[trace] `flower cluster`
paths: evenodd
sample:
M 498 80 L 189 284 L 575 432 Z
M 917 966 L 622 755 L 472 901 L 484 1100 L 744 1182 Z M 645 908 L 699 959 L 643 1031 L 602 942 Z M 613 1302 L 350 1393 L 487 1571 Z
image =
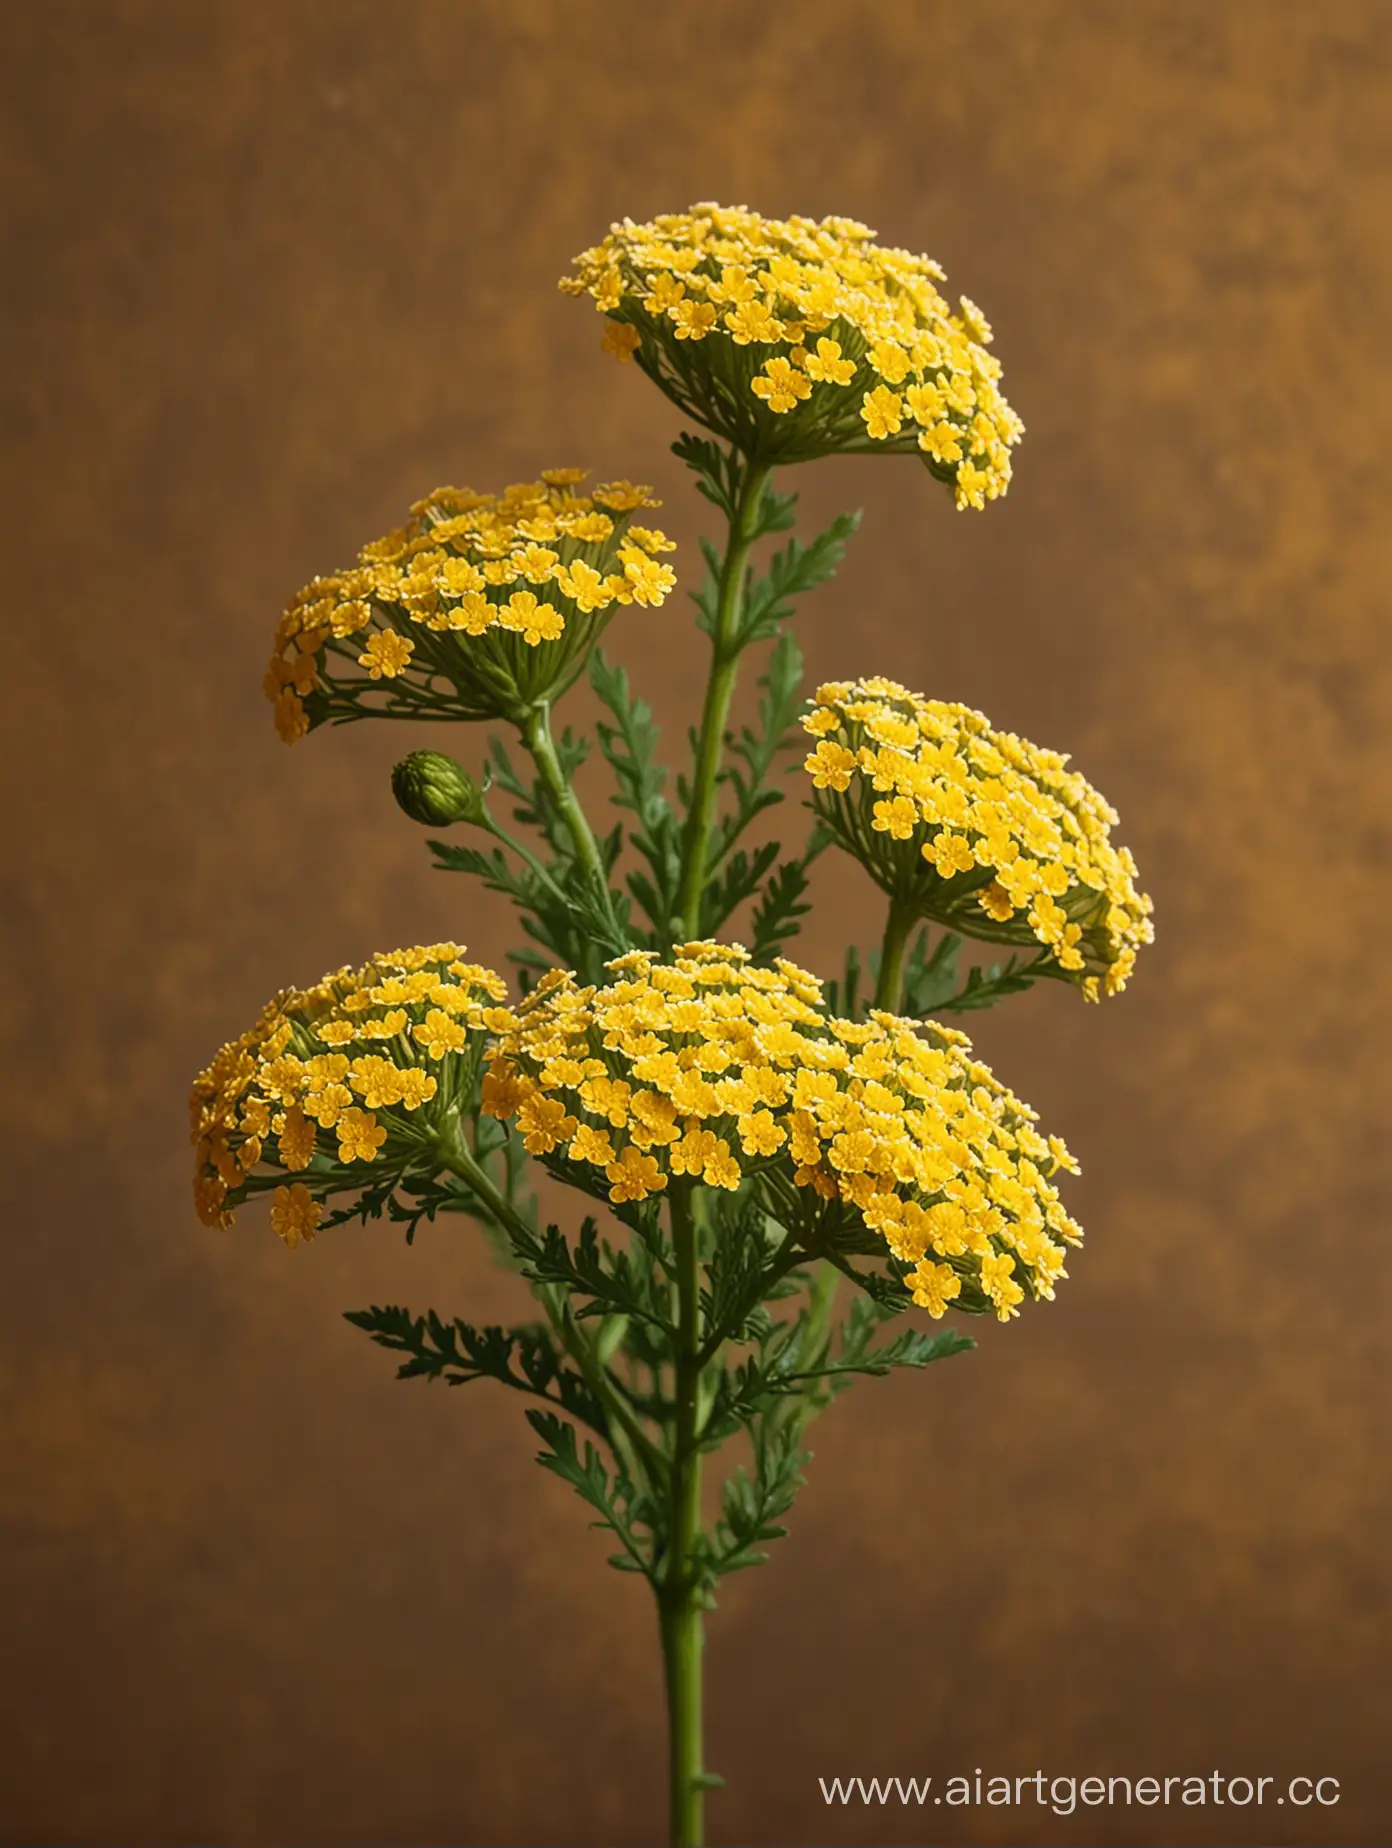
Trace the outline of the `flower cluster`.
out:
M 820 686 L 803 726 L 819 741 L 804 762 L 817 792 L 813 805 L 844 847 L 856 855 L 891 898 L 972 937 L 1043 946 L 1091 1000 L 1123 988 L 1140 945 L 1152 941 L 1151 900 L 1135 887 L 1136 866 L 1128 850 L 1110 844 L 1116 813 L 1081 776 L 1066 769 L 1067 758 L 991 728 L 984 716 L 963 705 L 926 700 L 887 679 Z
M 190 1100 L 197 1212 L 207 1225 L 231 1225 L 231 1211 L 254 1192 L 275 1188 L 271 1217 L 275 1229 L 291 1246 L 314 1235 L 324 1197 L 412 1166 L 472 1101 L 486 1035 L 512 1027 L 505 982 L 489 969 L 462 961 L 462 945 L 442 943 L 381 954 L 359 970 L 341 969 L 305 990 L 287 990 L 266 1006 L 254 1027 L 223 1048 L 193 1084 Z
M 502 1034 L 482 1087 L 485 1113 L 515 1121 L 528 1150 L 561 1174 L 622 1204 L 661 1193 L 674 1178 L 732 1191 L 752 1177 L 770 1213 L 785 1224 L 810 1224 L 829 1207 L 859 1220 L 903 1265 L 915 1302 L 939 1317 L 950 1302 L 1010 1317 L 1025 1298 L 1052 1297 L 1068 1244 L 1081 1238 L 1049 1178 L 1060 1166 L 1075 1167 L 1062 1142 L 1036 1132 L 1033 1113 L 999 1084 L 958 1032 L 879 1013 L 861 1024 L 827 1014 L 818 980 L 786 960 L 762 969 L 740 947 L 703 942 L 681 946 L 669 962 L 635 951 L 610 963 L 611 981 L 596 989 L 556 971 L 517 1007 L 515 1026 Z
M 1000 364 L 987 350 L 992 332 L 978 308 L 963 296 L 955 312 L 939 291 L 945 272 L 929 258 L 878 245 L 867 227 L 843 218 L 771 220 L 744 209 L 704 204 L 639 225 L 625 219 L 597 246 L 580 254 L 561 290 L 590 295 L 609 321 L 604 345 L 620 359 L 634 358 L 683 411 L 755 457 L 789 463 L 838 452 L 917 453 L 937 478 L 953 486 L 957 508 L 980 507 L 1005 492 L 1011 476 L 1010 451 L 1024 427 L 999 390 Z
M 364 548 L 352 568 L 314 579 L 294 597 L 281 619 L 264 685 L 281 737 L 291 743 L 314 725 L 381 714 L 446 719 L 520 718 L 540 703 L 558 697 L 573 682 L 596 638 L 620 604 L 661 605 L 676 579 L 659 555 L 675 548 L 660 532 L 632 522 L 635 511 L 659 505 L 644 488 L 617 481 L 580 494 L 583 469 L 553 469 L 534 482 L 514 484 L 496 496 L 445 486 L 414 505 L 407 524 Z

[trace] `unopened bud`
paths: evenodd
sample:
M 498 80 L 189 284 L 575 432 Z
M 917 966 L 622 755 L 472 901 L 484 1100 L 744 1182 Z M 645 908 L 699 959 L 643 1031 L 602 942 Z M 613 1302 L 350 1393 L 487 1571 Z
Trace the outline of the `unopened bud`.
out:
M 486 818 L 482 795 L 477 786 L 460 764 L 450 756 L 437 752 L 425 750 L 412 753 L 396 765 L 392 772 L 392 789 L 398 805 L 414 821 L 427 826 L 448 826 L 458 822 L 482 824 Z

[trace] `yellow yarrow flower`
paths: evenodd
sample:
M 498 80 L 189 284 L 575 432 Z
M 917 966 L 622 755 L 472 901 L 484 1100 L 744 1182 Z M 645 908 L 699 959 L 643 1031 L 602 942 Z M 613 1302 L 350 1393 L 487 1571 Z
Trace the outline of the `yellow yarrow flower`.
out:
M 322 1215 L 322 1208 L 303 1183 L 296 1183 L 276 1188 L 270 1216 L 273 1230 L 292 1248 L 302 1241 L 307 1242 L 312 1240 Z
M 358 657 L 358 665 L 366 668 L 371 679 L 396 678 L 408 664 L 414 651 L 414 645 L 411 640 L 394 632 L 383 631 L 372 635 L 364 650 Z
M 879 385 L 865 395 L 860 413 L 871 437 L 879 439 L 898 433 L 902 424 L 902 399 L 885 385 Z
M 797 403 L 811 396 L 812 384 L 807 375 L 786 359 L 779 357 L 767 362 L 762 373 L 752 381 L 752 391 L 764 400 L 772 411 L 780 413 L 794 409 Z
M 764 462 L 793 462 L 841 452 L 918 454 L 935 477 L 953 487 L 957 507 L 979 507 L 1006 492 L 1023 424 L 999 390 L 1000 365 L 989 352 L 992 331 L 978 308 L 964 297 L 955 311 L 939 290 L 945 273 L 932 259 L 879 245 L 869 228 L 845 218 L 774 220 L 748 210 L 707 203 L 642 224 L 624 219 L 598 246 L 581 253 L 559 287 L 572 295 L 589 294 L 607 321 L 603 345 L 622 360 L 633 359 L 686 414 Z
M 602 348 L 623 364 L 631 361 L 634 352 L 640 343 L 640 337 L 636 329 L 623 323 L 611 322 L 606 326 L 602 339 Z
M 340 969 L 305 990 L 286 990 L 269 1003 L 252 1029 L 222 1048 L 191 1088 L 190 1107 L 195 1159 L 195 1202 L 201 1218 L 210 1225 L 232 1225 L 232 1212 L 253 1194 L 275 1188 L 272 1225 L 290 1246 L 311 1238 L 320 1221 L 320 1202 L 431 1160 L 440 1134 L 471 1101 L 488 1034 L 513 1026 L 505 982 L 492 970 L 463 961 L 463 947 L 450 942 L 380 954 L 360 970 Z
M 414 506 L 404 527 L 363 548 L 353 566 L 305 585 L 282 615 L 264 685 L 280 736 L 291 743 L 315 726 L 384 714 L 467 720 L 502 717 L 519 723 L 535 706 L 558 697 L 575 681 L 594 643 L 619 607 L 635 603 L 658 608 L 675 585 L 675 574 L 652 555 L 673 548 L 659 531 L 630 525 L 633 513 L 659 504 L 642 488 L 621 480 L 581 494 L 582 469 L 551 469 L 537 481 L 514 484 L 497 496 L 441 487 Z
M 767 1212 L 785 1226 L 896 1260 L 913 1298 L 936 1317 L 950 1304 L 1009 1317 L 1025 1298 L 1051 1294 L 1068 1245 L 1081 1237 L 1049 1178 L 1072 1159 L 1059 1141 L 1039 1135 L 1033 1114 L 974 1059 L 965 1034 L 879 1012 L 859 1024 L 829 1014 L 817 979 L 786 960 L 761 969 L 740 946 L 701 942 L 682 945 L 666 960 L 634 951 L 609 963 L 604 985 L 583 987 L 567 972 L 546 975 L 499 1037 L 482 1093 L 485 1113 L 515 1122 L 527 1148 L 561 1177 L 619 1205 L 637 1205 L 679 1183 L 734 1191 L 750 1185 Z
M 1058 754 L 992 728 L 982 714 L 962 705 L 928 700 L 887 679 L 821 686 L 803 725 L 817 743 L 805 762 L 814 787 L 813 805 L 842 846 L 859 858 L 888 896 L 967 936 L 1045 948 L 1056 972 L 1078 984 L 1088 999 L 1122 990 L 1141 946 L 1153 941 L 1152 901 L 1136 887 L 1136 866 L 1128 849 L 1111 844 L 1115 810 Z

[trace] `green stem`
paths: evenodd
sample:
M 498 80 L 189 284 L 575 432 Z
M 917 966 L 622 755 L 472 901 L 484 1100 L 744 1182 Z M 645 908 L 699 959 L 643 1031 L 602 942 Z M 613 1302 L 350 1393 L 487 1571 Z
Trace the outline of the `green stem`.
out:
M 879 972 L 874 1003 L 875 1007 L 898 1013 L 901 1003 L 905 954 L 917 917 L 916 908 L 909 902 L 894 899 L 890 905 L 882 945 Z
M 738 636 L 748 555 L 757 533 L 765 487 L 772 472 L 771 465 L 749 462 L 735 509 L 721 572 L 712 641 L 712 658 L 702 716 L 684 847 L 678 910 L 686 938 L 695 938 L 700 924 L 700 903 L 705 884 L 706 864 L 716 805 L 717 786 L 729 709 L 737 676 L 739 649 Z
M 673 1848 L 698 1848 L 703 1836 L 704 1802 L 702 1680 L 703 1633 L 701 1591 L 695 1554 L 701 1531 L 701 1459 L 698 1428 L 701 1358 L 699 1246 L 689 1187 L 672 1191 L 672 1214 L 678 1299 L 678 1337 L 675 1361 L 675 1428 L 670 1480 L 670 1534 L 666 1570 L 658 1593 L 669 1719 L 670 1835 Z
M 664 1597 L 660 1607 L 661 1634 L 668 1704 L 670 1784 L 669 1828 L 671 1848 L 700 1848 L 704 1832 L 704 1787 L 700 1768 L 702 1761 L 702 1621 L 700 1607 L 691 1601 L 679 1605 Z
M 577 796 L 562 771 L 551 732 L 548 705 L 544 703 L 530 709 L 520 727 L 523 741 L 537 768 L 540 778 L 566 822 L 577 860 L 608 898 L 608 881 L 597 843 Z

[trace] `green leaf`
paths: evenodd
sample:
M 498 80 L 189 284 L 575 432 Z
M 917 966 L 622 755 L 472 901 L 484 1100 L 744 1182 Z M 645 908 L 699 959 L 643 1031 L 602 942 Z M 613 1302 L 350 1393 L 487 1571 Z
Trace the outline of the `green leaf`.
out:
M 707 1339 L 745 1340 L 748 1318 L 756 1312 L 763 1291 L 760 1287 L 769 1264 L 770 1252 L 767 1215 L 753 1197 L 746 1197 L 730 1203 L 717 1202 L 717 1235 L 707 1268 L 708 1286 L 701 1293 L 704 1327 L 712 1332 Z
M 781 1522 L 803 1484 L 802 1472 L 811 1454 L 801 1449 L 796 1429 L 787 1427 L 755 1431 L 753 1471 L 738 1468 L 723 1485 L 721 1518 L 717 1521 L 706 1563 L 707 1574 L 712 1580 L 762 1563 L 768 1558 L 762 1547 L 787 1533 Z
M 655 1328 L 668 1340 L 675 1339 L 676 1329 L 667 1312 L 667 1289 L 655 1281 L 650 1266 L 637 1263 L 633 1252 L 616 1250 L 600 1238 L 594 1218 L 585 1217 L 577 1241 L 572 1245 L 556 1225 L 550 1224 L 523 1256 L 522 1275 L 540 1284 L 558 1286 L 571 1295 L 588 1299 L 577 1311 L 577 1319 L 615 1315 L 634 1318 Z M 587 1165 L 549 1159 L 544 1165 L 570 1186 L 581 1183 Z
M 907 1330 L 877 1348 L 872 1339 L 888 1318 L 885 1311 L 863 1296 L 855 1301 L 841 1331 L 839 1352 L 820 1366 L 792 1376 L 798 1379 L 848 1382 L 851 1375 L 882 1377 L 899 1368 L 920 1369 L 940 1360 L 974 1349 L 976 1342 L 953 1327 L 930 1332 L 920 1329 Z
M 782 792 L 768 783 L 778 755 L 798 742 L 799 691 L 803 672 L 803 657 L 792 635 L 785 633 L 778 638 L 758 683 L 761 694 L 756 727 L 744 726 L 737 737 L 726 734 L 730 757 L 718 780 L 734 792 L 735 810 L 718 824 L 712 844 L 710 865 L 717 866 L 758 812 L 783 800 Z
M 732 521 L 735 517 L 736 505 L 743 476 L 742 460 L 734 449 L 727 451 L 711 439 L 684 432 L 672 445 L 672 453 L 698 476 L 698 490 Z
M 768 964 L 781 952 L 784 944 L 799 933 L 801 919 L 811 908 L 805 897 L 808 885 L 808 868 L 825 848 L 828 838 L 816 831 L 801 857 L 780 864 L 766 885 L 751 920 L 751 953 L 755 964 Z
M 534 1409 L 527 1411 L 528 1421 L 544 1445 L 536 1460 L 570 1486 L 601 1518 L 592 1525 L 614 1532 L 624 1544 L 626 1564 L 619 1569 L 638 1571 L 651 1579 L 659 1512 L 649 1498 L 636 1488 L 620 1468 L 611 1476 L 598 1449 L 587 1440 L 581 1453 L 574 1428 L 552 1412 Z M 609 1562 L 618 1566 L 617 1557 Z
M 961 1013 L 991 1007 L 1009 995 L 1027 990 L 1047 972 L 1045 966 L 1050 960 L 1047 950 L 1028 957 L 1012 955 L 1005 964 L 992 964 L 987 970 L 974 965 L 962 982 L 957 965 L 964 939 L 955 932 L 946 932 L 935 944 L 931 956 L 926 953 L 927 931 L 920 933 L 906 960 L 904 1013 L 919 1018 L 941 1013 Z
M 833 1248 L 827 1248 L 824 1255 L 835 1267 L 871 1299 L 875 1306 L 888 1314 L 898 1314 L 912 1306 L 912 1296 L 898 1275 L 872 1271 L 862 1271 L 853 1266 L 844 1252 Z
M 627 932 L 627 901 L 616 897 L 614 918 L 601 892 L 572 858 L 557 859 L 548 873 L 552 883 L 546 883 L 525 863 L 514 866 L 502 849 L 484 850 L 433 840 L 429 842 L 438 870 L 466 872 L 479 878 L 486 888 L 510 897 L 520 913 L 524 931 L 547 949 L 561 966 L 594 971 L 599 957 L 618 955 L 631 946 Z M 535 953 L 510 951 L 513 961 L 538 967 Z
M 507 1329 L 495 1324 L 479 1328 L 459 1320 L 447 1322 L 432 1311 L 417 1317 L 401 1306 L 374 1306 L 364 1311 L 346 1312 L 345 1319 L 368 1333 L 376 1345 L 407 1356 L 397 1371 L 397 1378 L 443 1379 L 453 1387 L 488 1377 L 510 1388 L 552 1402 L 602 1436 L 608 1435 L 603 1408 L 583 1376 L 565 1364 L 554 1348 L 549 1332 L 537 1324 Z
M 663 933 L 676 906 L 681 861 L 680 832 L 663 791 L 670 773 L 655 758 L 660 733 L 648 705 L 631 694 L 626 670 L 609 662 L 598 648 L 591 656 L 591 682 L 598 697 L 614 716 L 616 724 L 597 723 L 596 730 L 602 752 L 615 777 L 617 792 L 610 800 L 636 817 L 638 825 L 631 835 L 631 844 L 647 863 L 648 873 L 630 872 L 627 888 L 644 910 L 656 932 Z
M 827 982 L 825 990 L 828 1010 L 833 1014 L 852 1020 L 860 1019 L 861 998 L 859 985 L 862 972 L 862 961 L 859 947 L 851 944 L 844 953 L 842 980 L 833 979 Z
M 697 627 L 700 632 L 709 635 L 714 633 L 724 563 L 719 552 L 709 539 L 703 536 L 697 541 L 705 567 L 700 586 L 689 594 L 698 611 Z
M 928 932 L 924 930 L 919 933 L 905 960 L 904 981 L 904 1012 L 916 1018 L 936 1011 L 956 993 L 959 984 L 957 966 L 962 937 L 948 931 L 937 940 L 930 957 L 927 953 Z
M 1043 956 L 1028 959 L 1012 956 L 1005 965 L 995 964 L 985 971 L 973 965 L 962 989 L 950 998 L 939 1003 L 934 1012 L 960 1013 L 992 1007 L 1009 995 L 1026 991 L 1046 972 L 1042 966 L 1048 959 Z
M 610 663 L 598 647 L 590 657 L 590 680 L 597 695 L 616 720 L 615 727 L 602 723 L 596 727 L 602 750 L 615 775 L 619 793 L 611 800 L 636 815 L 645 828 L 668 808 L 662 792 L 669 773 L 654 756 L 661 735 L 648 704 L 631 693 L 627 672 L 622 666 Z
M 840 514 L 805 547 L 795 538 L 773 556 L 764 574 L 752 574 L 747 589 L 742 620 L 736 640 L 739 648 L 776 635 L 783 621 L 792 614 L 795 600 L 833 577 L 845 553 L 845 545 L 860 523 L 861 515 L 859 511 Z
M 701 936 L 713 936 L 739 906 L 757 890 L 781 850 L 780 842 L 770 841 L 754 851 L 752 857 L 741 848 L 729 857 L 721 868 L 709 877 L 701 897 L 700 932 Z
M 421 1219 L 433 1223 L 438 1211 L 456 1211 L 483 1218 L 487 1211 L 469 1190 L 451 1178 L 442 1182 L 431 1173 L 397 1170 L 386 1173 L 365 1188 L 353 1201 L 332 1211 L 320 1223 L 320 1231 L 356 1220 L 365 1225 L 370 1220 L 383 1220 L 405 1226 L 405 1243 L 412 1244 Z
M 533 790 L 515 767 L 502 740 L 491 735 L 488 741 L 488 768 L 492 783 L 523 805 L 513 813 L 516 819 L 534 825 L 537 821 Z
M 522 905 L 533 906 L 535 895 L 544 889 L 528 867 L 514 868 L 501 848 L 486 850 L 432 839 L 427 842 L 439 870 L 462 872 L 479 878 L 488 889 L 503 893 Z
M 767 479 L 753 522 L 752 537 L 754 541 L 774 533 L 789 530 L 795 524 L 798 494 L 776 490 Z

